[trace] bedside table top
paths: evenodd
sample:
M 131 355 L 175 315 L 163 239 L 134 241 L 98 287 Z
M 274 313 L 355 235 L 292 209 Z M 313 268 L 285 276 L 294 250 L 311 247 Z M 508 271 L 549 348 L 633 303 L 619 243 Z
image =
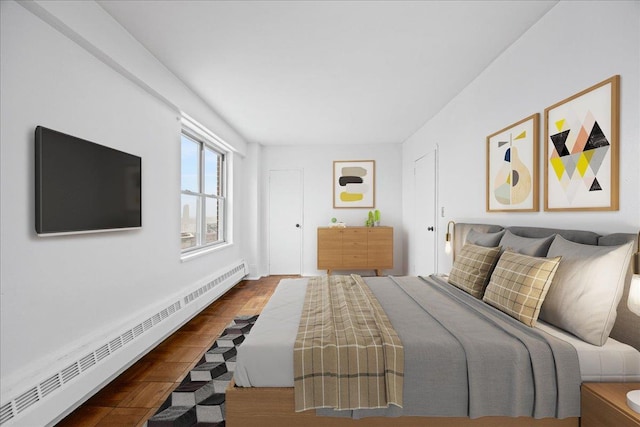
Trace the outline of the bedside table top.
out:
M 632 419 L 633 419 L 640 423 L 640 413 L 635 412 L 627 405 L 626 396 L 628 391 L 640 389 L 640 382 L 630 383 L 598 383 L 588 382 L 582 384 L 582 386 L 597 395 L 610 404 L 618 409 Z

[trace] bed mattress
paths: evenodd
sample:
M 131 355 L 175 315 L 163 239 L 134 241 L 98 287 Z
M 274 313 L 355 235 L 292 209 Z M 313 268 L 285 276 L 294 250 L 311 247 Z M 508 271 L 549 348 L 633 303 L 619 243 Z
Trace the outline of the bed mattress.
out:
M 294 387 L 293 370 L 293 350 L 306 290 L 307 278 L 282 279 L 251 332 L 238 350 L 236 370 L 234 374 L 236 385 L 243 387 Z M 539 321 L 536 328 L 570 343 L 577 351 L 582 381 L 609 382 L 640 382 L 640 352 L 628 345 L 609 338 L 603 347 L 595 346 L 584 342 L 572 335 Z

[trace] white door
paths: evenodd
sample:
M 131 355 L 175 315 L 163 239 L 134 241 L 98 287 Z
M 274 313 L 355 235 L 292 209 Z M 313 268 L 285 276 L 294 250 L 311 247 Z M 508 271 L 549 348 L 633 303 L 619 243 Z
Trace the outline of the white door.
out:
M 415 196 L 415 214 L 413 238 L 413 269 L 415 275 L 429 275 L 437 272 L 437 235 L 436 231 L 437 207 L 436 197 L 437 193 L 437 150 L 433 150 L 414 162 Z
M 269 175 L 269 274 L 273 275 L 296 274 L 301 274 L 302 244 L 302 219 L 303 205 L 302 182 L 302 170 L 270 170 Z

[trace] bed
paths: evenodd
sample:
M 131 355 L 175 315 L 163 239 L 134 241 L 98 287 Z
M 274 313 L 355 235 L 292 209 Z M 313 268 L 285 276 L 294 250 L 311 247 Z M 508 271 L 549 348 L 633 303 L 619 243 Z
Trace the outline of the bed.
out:
M 637 235 L 622 233 L 601 236 L 593 232 L 522 227 L 507 227 L 479 224 L 457 224 L 455 228 L 454 267 L 448 277 L 393 277 L 364 279 L 383 307 L 405 346 L 405 401 L 402 409 L 392 405 L 388 409 L 343 411 L 324 410 L 296 412 L 294 407 L 293 346 L 300 321 L 300 314 L 309 278 L 289 279 L 281 282 L 248 338 L 240 347 L 234 381 L 227 391 L 226 415 L 229 426 L 307 425 L 312 426 L 392 425 L 399 426 L 426 425 L 441 426 L 577 426 L 579 422 L 579 386 L 582 381 L 640 381 L 640 320 L 626 308 L 632 254 L 637 251 Z M 609 290 L 596 289 L 593 296 L 603 308 L 585 317 L 579 305 L 564 311 L 569 297 L 591 305 L 593 301 L 573 295 L 574 289 L 564 290 L 554 282 L 544 293 L 532 328 L 524 321 L 493 305 L 498 299 L 482 301 L 457 280 L 465 277 L 464 262 L 470 249 L 495 252 L 497 246 L 500 250 L 490 275 L 504 270 L 505 251 L 514 258 L 547 256 L 551 258 L 561 253 L 565 260 L 555 264 L 554 279 L 562 279 L 578 272 L 588 276 L 583 282 L 596 281 L 596 287 L 607 280 Z M 519 343 L 529 340 L 530 331 L 535 330 L 536 338 L 527 348 L 541 349 L 541 360 L 528 364 L 528 353 L 509 353 L 506 360 L 515 361 L 506 369 L 504 377 L 518 379 L 495 387 L 486 387 L 495 378 L 482 372 L 493 363 L 492 373 L 509 364 L 494 358 L 521 345 L 505 344 L 505 350 L 496 350 L 496 356 L 485 357 L 494 345 L 491 338 L 463 345 L 465 329 L 472 325 L 471 335 L 475 334 L 477 310 L 487 311 L 488 323 L 506 322 L 507 335 L 524 333 L 526 338 L 518 337 Z M 555 364 L 554 390 L 543 382 L 548 376 L 529 378 L 550 363 Z M 430 312 L 433 307 L 449 307 L 451 298 L 462 303 L 463 311 L 451 315 L 450 310 Z M 484 379 L 472 386 L 470 381 L 468 395 L 453 386 L 468 380 L 467 375 Z M 479 364 L 484 368 L 461 373 L 456 364 Z M 424 334 L 430 323 L 447 326 L 445 334 L 434 329 Z M 449 329 L 463 329 L 462 338 L 448 339 Z M 613 311 L 607 312 L 602 291 L 608 295 Z M 451 367 L 435 363 L 437 358 L 453 360 Z M 481 362 L 474 362 L 473 351 L 486 358 Z M 545 346 L 557 348 L 558 353 L 546 354 Z M 486 396 L 481 390 L 496 390 L 496 396 Z M 463 316 L 459 326 L 454 318 Z M 429 359 L 429 364 L 420 361 L 421 357 Z M 536 386 L 520 386 L 529 382 Z M 504 335 L 492 332 L 488 335 Z

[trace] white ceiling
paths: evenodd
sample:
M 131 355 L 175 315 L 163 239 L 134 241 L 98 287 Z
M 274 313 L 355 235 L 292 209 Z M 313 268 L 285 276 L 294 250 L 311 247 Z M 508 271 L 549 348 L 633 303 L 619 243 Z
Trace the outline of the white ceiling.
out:
M 508 47 L 558 2 L 554 1 L 284 1 L 98 0 L 99 4 L 189 87 L 249 141 L 269 145 L 402 143 L 441 109 Z

